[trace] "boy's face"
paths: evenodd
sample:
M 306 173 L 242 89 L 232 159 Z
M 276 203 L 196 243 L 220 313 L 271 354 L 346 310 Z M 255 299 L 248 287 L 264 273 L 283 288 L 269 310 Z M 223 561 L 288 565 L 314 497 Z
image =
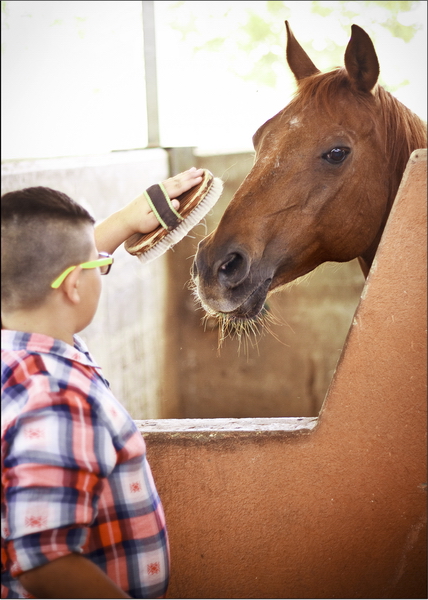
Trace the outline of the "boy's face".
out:
M 79 318 L 78 328 L 75 333 L 77 333 L 89 325 L 95 315 L 97 309 L 102 287 L 101 280 L 101 275 L 98 268 L 92 269 L 85 269 L 80 272 L 78 285 L 78 289 L 81 301 L 78 306 Z M 87 261 L 98 259 L 98 252 L 95 245 L 94 234 L 94 230 L 92 225 L 88 225 L 84 230 L 85 237 L 87 235 L 91 245 L 91 249 L 87 259 Z

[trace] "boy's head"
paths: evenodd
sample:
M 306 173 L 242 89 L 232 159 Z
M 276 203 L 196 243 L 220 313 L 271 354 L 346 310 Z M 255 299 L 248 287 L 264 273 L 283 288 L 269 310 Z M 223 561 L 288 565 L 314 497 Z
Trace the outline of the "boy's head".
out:
M 51 284 L 66 268 L 88 261 L 93 243 L 88 232 L 94 225 L 94 219 L 83 207 L 62 193 L 45 187 L 33 187 L 4 194 L 1 198 L 1 290 L 2 311 L 7 312 L 35 308 L 43 303 L 49 294 L 53 292 Z

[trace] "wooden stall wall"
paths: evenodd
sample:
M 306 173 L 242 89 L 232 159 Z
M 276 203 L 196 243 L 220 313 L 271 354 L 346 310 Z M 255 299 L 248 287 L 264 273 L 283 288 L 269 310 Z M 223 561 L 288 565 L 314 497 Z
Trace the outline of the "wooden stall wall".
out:
M 138 423 L 147 443 L 149 459 L 165 509 L 171 538 L 172 575 L 169 598 L 427 598 L 426 511 L 426 312 L 427 308 L 426 149 L 412 155 L 352 325 L 343 353 L 319 419 L 166 420 Z

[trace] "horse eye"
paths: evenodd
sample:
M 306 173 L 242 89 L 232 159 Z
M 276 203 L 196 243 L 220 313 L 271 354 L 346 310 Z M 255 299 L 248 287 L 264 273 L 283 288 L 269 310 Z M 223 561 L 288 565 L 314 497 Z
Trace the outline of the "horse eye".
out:
M 338 164 L 344 161 L 344 160 L 350 152 L 350 149 L 337 147 L 332 149 L 321 157 L 331 164 Z

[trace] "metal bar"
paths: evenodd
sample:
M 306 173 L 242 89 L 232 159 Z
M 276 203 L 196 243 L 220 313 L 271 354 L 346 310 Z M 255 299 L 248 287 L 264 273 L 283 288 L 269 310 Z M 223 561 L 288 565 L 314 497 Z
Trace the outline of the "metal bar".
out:
M 157 71 L 156 56 L 156 43 L 155 26 L 154 1 L 142 0 L 143 27 L 144 47 L 145 80 L 146 84 L 147 137 L 148 147 L 160 147 L 160 142 L 158 100 Z

